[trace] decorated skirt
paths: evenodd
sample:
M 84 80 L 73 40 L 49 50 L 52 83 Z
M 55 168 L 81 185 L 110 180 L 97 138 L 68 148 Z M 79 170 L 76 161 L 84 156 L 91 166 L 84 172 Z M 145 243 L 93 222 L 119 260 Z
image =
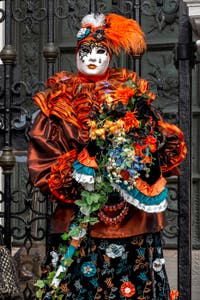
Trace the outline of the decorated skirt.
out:
M 60 283 L 62 299 L 79 300 L 115 299 L 118 300 L 132 299 L 143 300 L 168 300 L 170 292 L 165 267 L 165 261 L 163 257 L 161 233 L 153 233 L 121 239 L 98 239 L 88 238 L 82 241 L 79 254 L 69 268 L 67 273 L 63 278 Z M 46 278 L 55 267 L 55 257 L 65 246 L 63 242 L 59 242 L 58 238 L 54 236 L 52 242 L 54 246 L 50 247 L 49 254 L 43 267 L 42 279 Z M 43 299 L 51 299 L 51 291 L 46 290 Z

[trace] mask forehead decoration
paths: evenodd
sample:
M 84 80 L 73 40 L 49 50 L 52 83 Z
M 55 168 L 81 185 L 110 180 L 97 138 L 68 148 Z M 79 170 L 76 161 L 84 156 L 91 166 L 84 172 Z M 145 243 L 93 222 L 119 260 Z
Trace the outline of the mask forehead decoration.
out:
M 79 48 L 82 43 L 86 41 L 92 41 L 95 43 L 100 43 L 105 46 L 108 50 L 110 54 L 113 52 L 118 55 L 123 48 L 127 54 L 136 55 L 143 53 L 146 48 L 146 44 L 144 38 L 144 34 L 141 29 L 139 25 L 135 20 L 131 19 L 115 14 L 110 14 L 106 15 L 97 13 L 98 14 L 91 13 L 83 18 L 81 22 L 81 28 L 77 35 L 78 42 L 77 43 L 77 48 Z

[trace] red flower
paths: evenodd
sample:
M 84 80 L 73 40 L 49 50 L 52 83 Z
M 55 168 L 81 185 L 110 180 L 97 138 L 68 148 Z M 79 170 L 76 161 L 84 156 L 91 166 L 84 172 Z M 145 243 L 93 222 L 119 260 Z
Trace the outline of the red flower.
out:
M 136 287 L 135 289 L 134 283 L 133 285 L 130 281 L 126 281 L 128 282 L 125 282 L 121 285 L 120 290 L 122 294 L 124 297 L 129 298 L 133 296 L 136 292 Z
M 122 176 L 123 180 L 127 180 L 126 181 L 129 179 L 130 175 L 128 171 L 126 170 L 121 170 L 120 175 Z

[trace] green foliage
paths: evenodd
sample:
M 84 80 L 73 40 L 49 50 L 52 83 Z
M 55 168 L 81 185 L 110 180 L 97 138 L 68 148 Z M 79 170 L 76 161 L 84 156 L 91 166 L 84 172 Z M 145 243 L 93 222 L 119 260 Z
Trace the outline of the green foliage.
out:
M 64 279 L 66 275 L 66 272 L 61 272 L 57 278 L 60 279 Z
M 84 210 L 91 214 L 92 213 L 96 212 L 106 203 L 108 198 L 108 194 L 112 192 L 113 189 L 108 181 L 100 179 L 95 184 L 95 191 L 85 191 L 87 190 L 82 191 L 81 196 L 81 200 L 76 200 L 76 204 Z M 89 221 L 85 223 L 89 223 L 92 225 L 95 221 L 95 224 L 97 220 L 89 217 L 84 220 L 88 220 Z M 84 221 L 81 222 L 84 223 Z
M 74 260 L 72 258 L 68 258 L 64 260 L 64 264 L 66 267 L 70 267 Z M 59 276 L 58 278 L 60 278 Z M 64 271 L 64 273 L 65 273 L 65 272 Z M 61 272 L 61 274 L 62 274 L 62 273 Z
M 43 280 L 37 280 L 35 284 L 34 282 L 34 286 L 39 287 L 41 289 L 45 287 L 45 284 Z
M 66 232 L 62 234 L 61 237 L 64 241 L 68 240 L 69 238 L 69 234 Z
M 38 289 L 36 292 L 36 298 L 40 300 L 42 299 L 43 291 L 42 289 Z

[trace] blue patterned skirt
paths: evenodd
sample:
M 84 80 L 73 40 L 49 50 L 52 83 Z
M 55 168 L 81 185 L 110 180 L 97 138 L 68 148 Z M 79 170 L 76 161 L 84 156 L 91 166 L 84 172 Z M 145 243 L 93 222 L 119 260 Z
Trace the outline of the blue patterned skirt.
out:
M 69 268 L 66 276 L 62 280 L 60 285 L 62 291 L 63 299 L 78 300 L 99 300 L 97 299 L 110 300 L 112 299 L 119 300 L 131 299 L 136 300 L 168 300 L 170 291 L 165 268 L 165 262 L 162 249 L 161 233 L 153 233 L 151 234 L 145 234 L 129 238 L 117 239 L 99 239 L 89 238 L 83 241 L 80 248 L 80 255 L 75 258 L 73 263 Z M 42 278 L 46 277 L 49 271 L 53 270 L 52 259 L 49 254 L 43 268 L 44 272 Z M 53 247 L 50 251 L 57 251 L 63 247 L 57 239 L 53 239 Z

